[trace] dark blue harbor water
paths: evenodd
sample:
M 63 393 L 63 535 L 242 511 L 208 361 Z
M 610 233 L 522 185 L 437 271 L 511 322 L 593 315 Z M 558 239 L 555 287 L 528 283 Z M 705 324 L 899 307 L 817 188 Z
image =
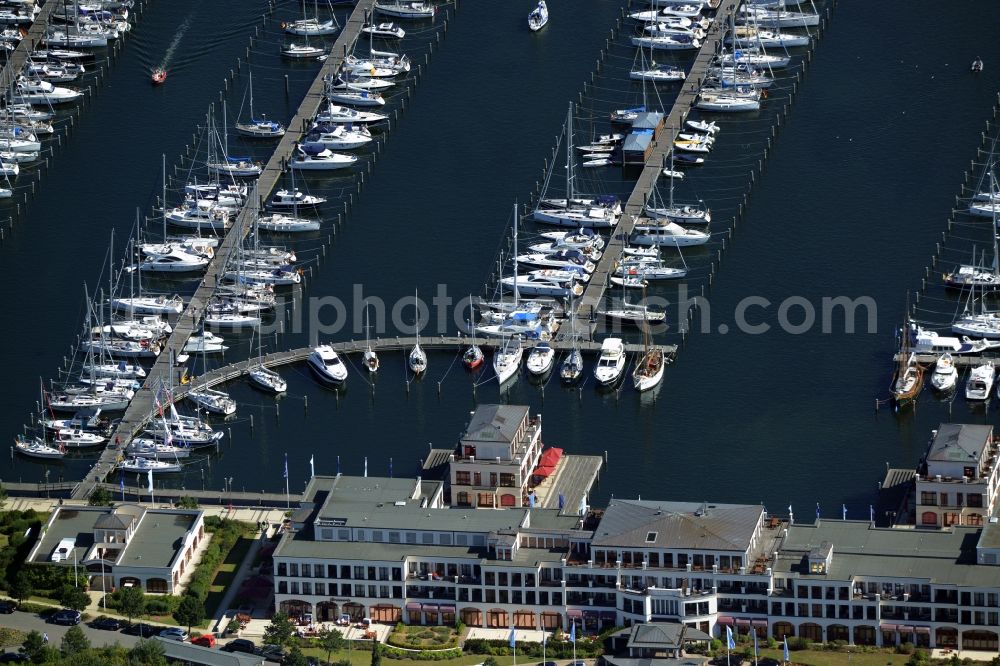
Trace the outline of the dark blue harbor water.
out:
M 993 422 L 995 405 L 973 411 L 959 398 L 950 407 L 925 392 L 914 413 L 874 412 L 875 399 L 887 397 L 895 329 L 943 230 L 976 149 L 1000 84 L 1000 54 L 989 48 L 1000 7 L 976 1 L 963 9 L 968 20 L 926 29 L 931 2 L 900 15 L 890 3 L 839 3 L 801 81 L 746 211 L 730 238 L 726 231 L 793 81 L 781 80 L 759 116 L 722 118 L 723 130 L 708 165 L 686 177 L 676 195 L 712 205 L 716 219 L 711 246 L 687 254 L 692 294 L 705 286 L 712 313 L 708 332 L 692 334 L 656 395 L 601 393 L 589 382 L 576 391 L 519 380 L 505 399 L 530 405 L 544 416 L 546 442 L 576 453 L 609 454 L 594 503 L 614 494 L 800 505 L 838 516 L 841 502 L 855 515 L 864 515 L 886 466 L 915 465 L 931 429 L 942 420 Z M 532 195 L 572 101 L 589 79 L 621 8 L 606 0 L 587 5 L 553 0 L 549 27 L 533 36 L 523 26 L 531 4 L 462 2 L 379 152 L 360 197 L 351 178 L 310 178 L 299 186 L 332 196 L 351 189 L 357 202 L 324 254 L 320 244 L 333 227 L 294 246 L 313 271 L 298 298 L 336 296 L 350 303 L 356 285 L 392 306 L 418 289 L 427 301 L 442 283 L 454 299 L 480 292 L 506 236 L 511 205 Z M 111 227 L 126 236 L 138 206 L 146 213 L 159 191 L 160 153 L 175 165 L 261 20 L 264 3 L 220 7 L 184 1 L 151 4 L 48 172 L 0 257 L 9 275 L 37 276 L 35 283 L 9 278 L 0 287 L 9 309 L 5 362 L 10 375 L 0 416 L 4 433 L 18 433 L 37 399 L 37 376 L 53 377 L 83 321 L 82 282 L 96 284 Z M 360 473 L 367 455 L 369 473 L 413 474 L 429 445 L 452 445 L 474 403 L 500 399 L 495 380 L 477 386 L 452 355 L 431 354 L 429 375 L 406 390 L 404 360 L 387 354 L 373 390 L 356 370 L 342 394 L 320 390 L 302 366 L 282 369 L 291 388 L 278 403 L 240 383 L 228 388 L 242 405 L 219 454 L 189 467 L 175 483 L 220 489 L 225 476 L 240 490 L 281 489 L 283 457 L 287 451 L 293 490 L 307 479 L 312 454 L 320 472 Z M 297 16 L 297 4 L 281 3 L 252 47 L 256 108 L 287 120 L 319 65 L 281 63 L 279 23 Z M 641 101 L 642 88 L 624 80 L 635 52 L 618 37 L 576 114 L 578 140 L 607 130 L 606 112 Z M 847 334 L 836 316 L 830 334 L 817 326 L 799 336 L 778 331 L 778 305 L 795 296 L 819 309 L 823 297 L 870 297 L 877 306 L 876 331 Z M 767 335 L 736 333 L 734 312 L 746 297 L 763 297 L 773 305 L 749 310 L 748 319 L 772 325 Z M 581 183 L 606 192 L 626 193 L 628 179 L 610 169 L 581 175 Z M 153 90 L 146 79 L 185 23 L 166 86 Z M 415 24 L 401 48 L 422 64 L 436 33 Z M 44 467 L 17 459 L 3 479 L 41 479 Z M 302 347 L 313 340 L 287 322 L 276 348 Z M 231 83 L 230 125 L 244 95 L 246 75 Z M 72 478 L 87 468 L 84 460 L 67 460 L 51 474 Z M 966 69 L 976 54 L 986 59 L 986 72 L 974 77 Z M 243 337 L 225 361 L 245 357 L 250 338 Z M 676 301 L 674 284 L 653 294 Z M 721 265 L 707 284 L 725 233 Z M 347 329 L 320 339 L 358 337 Z M 362 330 L 348 307 L 349 329 Z M 399 311 L 412 322 L 412 306 Z

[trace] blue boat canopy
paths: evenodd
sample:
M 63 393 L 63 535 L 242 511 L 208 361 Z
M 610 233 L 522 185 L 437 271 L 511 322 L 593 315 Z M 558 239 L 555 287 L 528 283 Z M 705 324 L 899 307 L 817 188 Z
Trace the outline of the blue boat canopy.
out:
M 252 161 L 252 158 L 248 156 L 242 157 L 235 157 L 229 156 L 231 157 L 227 157 L 227 161 L 231 163 L 249 162 Z

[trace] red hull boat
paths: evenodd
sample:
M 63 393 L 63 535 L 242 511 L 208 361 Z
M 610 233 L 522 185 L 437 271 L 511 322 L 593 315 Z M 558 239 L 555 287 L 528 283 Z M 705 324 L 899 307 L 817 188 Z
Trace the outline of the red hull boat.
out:
M 157 85 L 161 84 L 166 80 L 167 76 L 167 71 L 161 68 L 157 68 L 159 69 L 154 70 L 151 76 L 151 81 L 153 85 Z

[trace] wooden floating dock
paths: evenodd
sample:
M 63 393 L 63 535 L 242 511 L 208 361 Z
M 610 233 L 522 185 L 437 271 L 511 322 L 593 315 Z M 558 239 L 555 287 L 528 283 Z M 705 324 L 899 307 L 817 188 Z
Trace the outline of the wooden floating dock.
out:
M 682 131 L 687 116 L 697 100 L 699 90 L 712 60 L 725 33 L 724 18 L 736 9 L 741 0 L 722 0 L 702 45 L 696 56 L 689 73 L 672 107 L 665 118 L 664 128 L 654 142 L 652 150 L 632 191 L 623 208 L 623 213 L 604 250 L 602 256 L 577 305 L 577 317 L 578 321 L 598 318 L 597 311 L 602 301 L 615 265 L 631 235 L 637 218 L 642 214 L 648 194 L 653 188 L 665 165 L 665 161 L 677 134 Z M 569 334 L 560 332 L 560 339 Z
M 32 24 L 14 50 L 8 56 L 7 61 L 0 73 L 0 89 L 7 91 L 15 84 L 32 52 L 40 45 L 41 41 L 45 38 L 51 14 L 60 3 L 56 0 L 48 0 L 41 7 Z
M 198 317 L 212 297 L 229 259 L 251 226 L 251 218 L 255 207 L 248 203 L 241 210 L 231 230 L 225 235 L 208 267 L 205 275 L 187 306 L 173 326 L 173 330 L 143 385 L 136 393 L 111 439 L 126 442 L 143 427 L 154 406 L 155 390 L 159 385 L 169 383 L 171 359 L 179 355 L 189 336 L 197 330 Z M 372 12 L 374 0 L 360 0 L 354 9 L 333 46 L 330 54 L 308 90 L 295 115 L 290 122 L 284 135 L 257 180 L 257 192 L 262 197 L 267 197 L 279 182 L 294 148 L 305 133 L 324 100 L 324 78 L 338 71 Z M 73 492 L 73 499 L 85 499 L 97 482 L 113 469 L 119 452 L 109 447 L 103 453 L 98 461 Z M 46 6 L 55 6 L 55 0 L 48 0 Z

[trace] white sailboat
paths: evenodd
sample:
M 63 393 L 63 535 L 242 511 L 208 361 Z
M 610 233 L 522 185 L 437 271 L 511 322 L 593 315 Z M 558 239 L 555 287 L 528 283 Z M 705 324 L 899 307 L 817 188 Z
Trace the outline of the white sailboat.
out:
M 363 364 L 370 374 L 374 374 L 378 372 L 379 368 L 379 359 L 375 351 L 372 349 L 369 336 L 370 330 L 368 316 L 368 305 L 366 302 L 365 313 L 365 322 L 366 348 L 363 357 Z
M 249 89 L 249 111 L 250 121 L 245 123 L 237 122 L 235 127 L 238 134 L 251 138 L 261 138 L 265 139 L 278 138 L 284 135 L 286 130 L 281 124 L 274 121 L 268 120 L 263 116 L 256 118 L 254 112 L 252 70 L 249 73 L 248 91 Z
M 517 336 L 512 336 L 504 340 L 501 347 L 495 351 L 493 359 L 493 366 L 498 382 L 501 386 L 511 379 L 516 376 L 518 371 L 523 354 L 523 350 L 520 340 Z
M 251 361 L 251 366 L 248 372 L 248 377 L 251 384 L 256 387 L 275 394 L 284 393 L 287 389 L 287 383 L 278 372 L 265 366 L 263 362 L 262 345 L 262 335 L 258 334 L 258 357 L 255 363 Z
M 416 341 L 408 356 L 408 365 L 410 369 L 415 375 L 419 376 L 423 374 L 427 367 L 427 358 L 426 354 L 420 345 L 419 333 L 420 329 L 418 298 L 415 290 L 415 300 L 414 304 L 415 310 L 415 325 L 414 325 Z
M 532 32 L 536 32 L 540 30 L 548 23 L 549 17 L 549 12 L 545 0 L 539 0 L 537 6 L 528 16 L 528 24 L 529 28 Z
M 188 392 L 185 397 L 193 402 L 200 408 L 210 413 L 228 416 L 234 414 L 237 406 L 236 401 L 224 392 L 209 388 L 204 387 L 200 389 L 193 389 Z
M 661 382 L 667 360 L 663 349 L 652 344 L 650 328 L 647 323 L 643 328 L 643 338 L 644 352 L 633 371 L 633 385 L 637 391 L 642 392 L 653 389 Z

